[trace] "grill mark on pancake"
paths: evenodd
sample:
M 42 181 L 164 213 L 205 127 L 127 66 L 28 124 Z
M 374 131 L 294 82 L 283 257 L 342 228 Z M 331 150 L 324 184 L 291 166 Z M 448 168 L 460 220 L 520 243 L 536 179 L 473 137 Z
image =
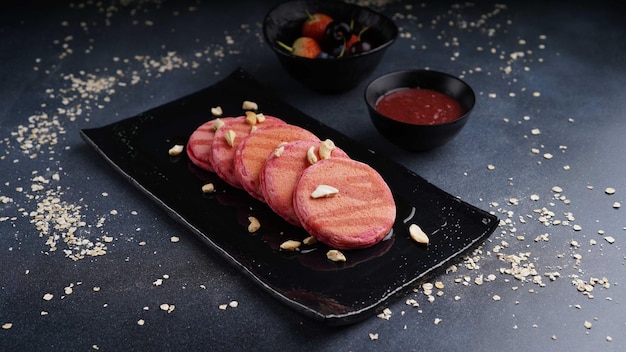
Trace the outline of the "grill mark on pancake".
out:
M 214 138 L 214 133 L 213 126 L 214 120 L 210 120 L 201 125 L 191 134 L 186 147 L 187 154 L 191 161 L 197 166 L 208 171 L 214 172 L 211 159 L 211 148 Z M 224 119 L 230 119 L 229 117 Z
M 264 163 L 279 144 L 285 142 L 290 142 L 298 140 L 319 140 L 317 136 L 305 129 L 294 125 L 284 124 L 260 128 L 243 141 L 236 150 L 235 163 L 236 175 L 240 184 L 247 191 L 254 197 L 260 200 L 265 201 L 261 188 L 259 180 L 259 174 Z
M 367 204 L 354 205 L 343 202 L 335 202 L 332 204 L 332 200 L 328 199 L 330 202 L 326 202 L 319 207 L 310 207 L 309 221 L 313 224 L 332 223 L 341 227 L 349 225 L 367 224 L 362 226 L 371 226 L 367 223 L 374 223 L 387 217 L 381 214 L 387 215 L 391 208 L 386 206 L 387 202 L 383 202 L 382 200 L 372 201 Z M 372 209 L 376 209 L 376 213 L 372 214 Z M 376 222 L 371 220 L 376 218 Z
M 306 155 L 308 150 L 311 146 L 318 148 L 322 141 L 301 140 L 289 143 L 284 146 L 283 153 L 278 157 L 271 154 L 265 163 L 260 174 L 260 180 L 262 192 L 268 205 L 279 215 L 292 224 L 297 226 L 301 226 L 293 205 L 293 195 L 295 187 L 299 177 L 304 169 L 310 165 Z M 339 157 L 348 158 L 348 156 L 342 149 L 336 148 L 331 152 L 331 157 Z
M 389 231 L 395 221 L 396 213 L 395 204 L 390 190 L 380 175 L 368 166 L 354 161 L 341 161 L 318 164 L 306 170 L 298 184 L 294 201 L 298 207 L 298 214 L 302 221 L 305 229 L 315 235 L 323 242 L 341 249 L 357 248 L 370 245 L 382 239 Z M 310 193 L 320 184 L 328 184 L 339 189 L 339 194 L 329 198 L 310 199 Z
M 226 122 L 215 134 L 214 141 L 212 145 L 213 165 L 215 171 L 223 180 L 237 188 L 242 188 L 234 172 L 234 159 L 236 148 L 242 140 L 246 136 L 251 132 L 251 125 L 247 123 L 244 116 L 239 116 L 230 121 Z M 266 115 L 266 120 L 261 124 L 256 125 L 267 126 L 274 124 L 284 123 L 284 121 L 274 117 Z M 224 136 L 227 130 L 235 130 L 236 136 L 232 148 L 226 141 Z

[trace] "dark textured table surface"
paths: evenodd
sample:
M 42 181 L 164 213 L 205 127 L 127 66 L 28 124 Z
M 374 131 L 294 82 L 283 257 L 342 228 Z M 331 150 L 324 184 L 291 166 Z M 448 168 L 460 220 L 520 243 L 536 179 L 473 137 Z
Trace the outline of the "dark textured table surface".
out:
M 365 82 L 346 94 L 324 95 L 308 91 L 286 75 L 262 38 L 261 25 L 264 14 L 275 2 L 131 1 L 77 1 L 58 4 L 1 4 L 0 19 L 0 301 L 0 350 L 310 350 L 356 351 L 371 350 L 623 350 L 626 346 L 625 267 L 626 215 L 626 126 L 625 5 L 617 2 L 525 2 L 371 1 L 369 5 L 395 19 L 401 34 L 371 78 L 396 69 L 431 68 L 463 77 L 477 92 L 477 104 L 469 124 L 449 145 L 420 155 L 401 150 L 375 133 L 362 99 Z M 218 82 L 240 66 L 289 103 L 379 153 L 411 169 L 444 190 L 501 218 L 501 225 L 477 252 L 459 260 L 455 267 L 427 282 L 436 286 L 429 296 L 422 285 L 387 304 L 383 314 L 346 327 L 329 327 L 297 314 L 257 287 L 228 262 L 215 254 L 111 168 L 78 136 L 81 129 L 102 126 L 145 111 Z

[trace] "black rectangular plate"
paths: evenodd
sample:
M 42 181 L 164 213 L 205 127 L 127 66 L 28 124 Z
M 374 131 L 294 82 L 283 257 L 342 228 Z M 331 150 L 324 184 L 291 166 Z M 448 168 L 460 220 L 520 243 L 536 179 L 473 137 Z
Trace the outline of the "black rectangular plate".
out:
M 451 264 L 455 258 L 482 243 L 497 228 L 498 220 L 495 216 L 462 201 L 431 184 L 415 173 L 375 153 L 291 106 L 264 87 L 243 69 L 238 69 L 223 80 L 205 89 L 137 115 L 103 127 L 81 130 L 81 136 L 118 171 L 203 241 L 272 295 L 299 312 L 332 325 L 351 324 L 371 316 L 390 299 L 399 296 L 418 282 Z M 264 204 L 222 182 L 215 174 L 201 171 L 192 164 L 184 154 L 177 157 L 168 156 L 168 149 L 175 144 L 184 144 L 192 132 L 201 124 L 212 118 L 209 108 L 220 105 L 226 114 L 233 116 L 241 115 L 243 100 L 255 101 L 264 114 L 280 117 L 287 122 L 310 130 L 322 139 L 329 138 L 353 158 L 368 164 L 380 172 L 391 188 L 397 203 L 397 218 L 391 234 L 375 246 L 363 250 L 344 251 L 348 262 L 337 264 L 326 259 L 326 248 L 320 243 L 295 252 L 280 251 L 279 244 L 288 239 L 301 239 L 307 236 L 304 230 L 290 225 L 276 215 Z M 417 223 L 431 237 L 428 247 L 413 242 L 408 235 L 408 225 Z M 247 227 L 250 214 L 260 219 L 261 229 L 253 235 L 248 232 Z M 201 193 L 201 185 L 213 181 L 217 191 L 209 195 Z

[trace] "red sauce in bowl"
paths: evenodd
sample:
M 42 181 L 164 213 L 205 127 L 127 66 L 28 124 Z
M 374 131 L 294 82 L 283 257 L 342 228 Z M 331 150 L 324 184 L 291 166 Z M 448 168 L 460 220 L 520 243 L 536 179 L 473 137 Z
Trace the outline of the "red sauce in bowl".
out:
M 404 123 L 428 125 L 445 123 L 455 120 L 463 115 L 463 110 L 459 102 L 450 96 L 434 90 L 418 88 L 401 88 L 389 92 L 382 96 L 376 103 L 376 110 L 380 113 L 390 118 Z

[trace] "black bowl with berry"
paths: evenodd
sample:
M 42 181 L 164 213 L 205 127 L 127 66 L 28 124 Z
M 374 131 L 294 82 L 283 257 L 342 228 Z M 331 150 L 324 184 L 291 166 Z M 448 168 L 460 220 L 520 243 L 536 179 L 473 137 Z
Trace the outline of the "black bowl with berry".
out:
M 391 142 L 405 149 L 416 152 L 424 152 L 442 146 L 452 140 L 461 130 L 468 121 L 475 105 L 476 100 L 474 91 L 468 84 L 459 78 L 447 73 L 432 70 L 416 69 L 411 69 L 387 73 L 371 81 L 366 87 L 364 97 L 371 120 L 378 131 Z
M 394 42 L 398 35 L 398 28 L 390 18 L 369 8 L 347 3 L 337 0 L 297 0 L 283 2 L 270 10 L 264 19 L 263 28 L 265 40 L 276 54 L 281 64 L 290 75 L 305 86 L 318 92 L 331 93 L 343 92 L 352 89 L 369 76 L 379 64 L 387 48 Z

